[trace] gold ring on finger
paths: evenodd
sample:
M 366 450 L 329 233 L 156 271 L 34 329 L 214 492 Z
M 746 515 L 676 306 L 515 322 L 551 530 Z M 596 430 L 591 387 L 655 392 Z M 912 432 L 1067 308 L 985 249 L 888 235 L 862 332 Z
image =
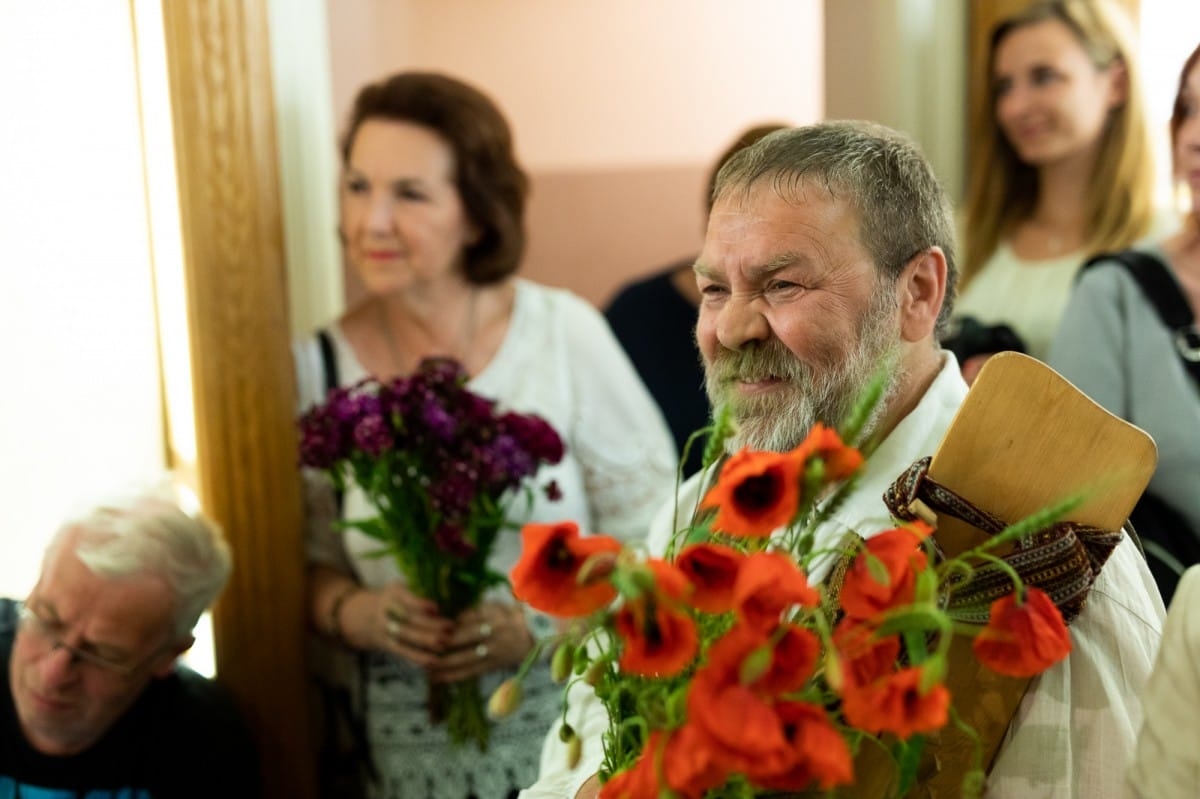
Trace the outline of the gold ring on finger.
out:
M 484 621 L 479 624 L 478 634 L 480 638 L 485 639 L 489 638 L 492 633 L 492 626 L 486 621 Z
M 401 629 L 401 625 L 399 621 L 394 618 L 388 618 L 386 625 L 387 632 L 390 637 L 395 638 L 399 636 Z
M 488 657 L 489 651 L 488 646 L 484 643 L 479 643 L 475 648 L 475 653 L 480 660 L 484 660 Z

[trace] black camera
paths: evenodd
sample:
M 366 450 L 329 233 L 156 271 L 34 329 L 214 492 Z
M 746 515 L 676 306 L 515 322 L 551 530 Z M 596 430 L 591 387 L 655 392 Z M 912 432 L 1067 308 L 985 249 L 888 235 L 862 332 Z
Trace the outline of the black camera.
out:
M 1026 352 L 1025 344 L 1020 337 L 1009 325 L 1001 323 L 989 325 L 982 323 L 974 317 L 966 316 L 951 319 L 947 334 L 941 341 L 942 347 L 953 352 L 960 364 L 964 363 L 967 359 L 976 355 L 1008 351 Z

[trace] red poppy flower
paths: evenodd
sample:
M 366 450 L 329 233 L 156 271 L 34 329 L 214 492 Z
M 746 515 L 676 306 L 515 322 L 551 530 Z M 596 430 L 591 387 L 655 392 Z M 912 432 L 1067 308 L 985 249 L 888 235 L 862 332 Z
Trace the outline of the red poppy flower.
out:
M 566 617 L 587 615 L 605 606 L 616 597 L 616 590 L 607 582 L 598 581 L 585 585 L 579 585 L 578 573 L 589 557 L 602 553 L 618 553 L 622 547 L 621 543 L 607 535 L 581 536 L 577 525 L 571 521 L 555 524 L 526 524 L 522 530 L 523 549 L 521 557 L 510 573 L 514 596 L 536 609 L 552 615 Z
M 651 677 L 671 676 L 680 673 L 692 660 L 699 650 L 699 637 L 694 621 L 681 607 L 678 600 L 689 586 L 684 576 L 671 565 L 662 561 L 651 561 L 646 564 L 654 572 L 655 582 L 654 590 L 626 603 L 617 613 L 614 620 L 615 629 L 624 642 L 619 663 L 625 672 Z
M 654 593 L 662 597 L 666 597 L 677 602 L 691 596 L 693 590 L 693 586 L 681 569 L 674 564 L 658 558 L 650 558 L 644 564 L 650 571 L 653 577 Z
M 800 689 L 813 674 L 820 654 L 820 640 L 814 632 L 799 625 L 787 624 L 772 635 L 774 642 L 769 670 L 755 683 L 758 689 L 768 693 L 779 695 Z
M 1028 587 L 1024 604 L 1018 604 L 1014 593 L 997 600 L 991 605 L 989 622 L 976 638 L 973 647 L 976 656 L 985 666 L 998 673 L 1015 677 L 1030 677 L 1040 673 L 1067 656 L 1071 649 L 1070 637 L 1060 612 L 1046 593 L 1034 587 Z
M 800 702 L 781 702 L 774 707 L 785 735 L 791 746 L 795 760 L 785 772 L 765 773 L 754 767 L 746 775 L 756 787 L 784 791 L 802 791 L 815 781 L 821 789 L 827 791 L 839 785 L 849 784 L 854 778 L 852 757 L 848 744 L 820 706 Z
M 651 732 L 642 753 L 633 766 L 612 776 L 601 788 L 599 795 L 600 799 L 644 799 L 644 797 L 658 797 L 660 793 L 660 778 L 663 744 L 665 735 L 660 729 Z
M 795 759 L 772 701 L 765 699 L 755 691 L 739 682 L 737 671 L 709 664 L 699 669 L 694 676 L 687 696 L 687 719 L 707 741 L 706 746 L 717 764 L 729 773 L 746 773 L 754 767 L 765 773 L 780 773 L 791 767 Z
M 844 686 L 843 709 L 846 720 L 852 725 L 872 733 L 891 733 L 903 740 L 915 734 L 935 732 L 947 724 L 950 695 L 945 685 L 937 684 L 924 694 L 920 692 L 921 668 L 909 667 L 898 671 L 864 686 L 856 686 L 850 681 Z
M 853 474 L 863 464 L 863 457 L 857 449 L 845 445 L 836 431 L 819 422 L 814 424 L 805 440 L 793 451 L 804 463 L 811 457 L 820 457 L 824 463 L 824 473 L 826 481 L 833 482 L 843 480 Z
M 733 599 L 739 620 L 758 630 L 769 631 L 779 624 L 782 613 L 791 606 L 817 607 L 819 600 L 819 593 L 810 586 L 804 573 L 791 558 L 777 552 L 759 552 L 748 556 L 742 563 L 735 583 Z
M 694 589 L 689 598 L 689 604 L 701 611 L 718 614 L 730 611 L 733 606 L 733 591 L 739 568 L 745 557 L 742 553 L 730 547 L 716 544 L 696 544 L 683 549 L 675 559 L 675 564 L 691 583 Z
M 881 532 L 866 541 L 865 550 L 858 555 L 845 577 L 840 595 L 840 603 L 847 616 L 857 619 L 869 619 L 891 608 L 911 603 L 915 592 L 916 573 L 926 567 L 927 559 L 919 543 L 932 532 L 924 523 L 918 522 L 911 525 Z M 886 575 L 886 583 L 876 579 L 880 572 Z
M 795 702 L 766 699 L 761 694 L 737 681 L 737 668 L 711 662 L 696 673 L 688 695 L 688 724 L 695 728 L 685 740 L 691 748 L 705 751 L 706 775 L 740 773 L 761 787 L 798 788 L 817 780 L 823 785 L 843 784 L 852 776 L 848 746 L 820 708 Z M 671 788 L 682 787 L 672 780 Z
M 803 462 L 793 454 L 755 451 L 744 449 L 731 456 L 723 466 L 717 484 L 710 489 L 702 502 L 702 507 L 719 509 L 712 525 L 714 529 L 733 535 L 751 537 L 767 537 L 775 530 L 788 524 L 796 514 L 800 499 L 800 479 Z
M 640 756 L 633 766 L 610 779 L 601 789 L 600 797 L 618 799 L 656 799 L 664 793 L 664 788 L 670 788 L 676 796 L 700 798 L 707 790 L 723 785 L 730 775 L 713 756 L 712 742 L 693 725 L 687 724 L 673 731 L 652 730 Z
M 894 671 L 900 650 L 899 636 L 893 635 L 876 639 L 874 628 L 846 617 L 839 624 L 833 635 L 834 645 L 837 651 L 841 670 L 842 681 L 854 687 L 867 685 Z
M 708 739 L 695 725 L 687 724 L 671 732 L 664 748 L 663 768 L 666 785 L 682 797 L 702 797 L 706 791 L 724 785 L 730 774 L 721 764 Z M 654 794 L 655 799 L 662 794 Z
M 800 626 L 789 624 L 775 630 L 768 635 L 745 625 L 735 626 L 711 647 L 708 654 L 708 668 L 726 674 L 726 679 L 739 682 L 757 694 L 767 697 L 772 697 L 800 689 L 813 673 L 820 653 L 820 641 L 813 632 Z

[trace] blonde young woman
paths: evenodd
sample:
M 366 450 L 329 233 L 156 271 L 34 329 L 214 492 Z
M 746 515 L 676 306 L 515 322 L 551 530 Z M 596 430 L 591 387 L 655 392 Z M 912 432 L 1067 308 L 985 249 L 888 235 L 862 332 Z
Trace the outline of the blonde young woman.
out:
M 1018 334 L 1029 354 L 1043 359 L 1059 322 L 1077 269 L 1090 253 L 1126 247 L 1150 233 L 1155 224 L 1152 200 L 1154 178 L 1144 101 L 1129 23 L 1119 8 L 1100 0 L 1051 0 L 1039 2 L 997 25 L 991 37 L 989 67 L 993 98 L 986 123 L 977 126 L 983 154 L 969 188 L 964 218 L 962 283 L 956 309 L 960 318 L 971 317 L 985 325 L 1006 324 Z M 984 360 L 987 350 L 961 364 L 969 380 Z
M 564 460 L 538 475 L 559 485 L 562 497 L 553 503 L 539 493 L 528 513 L 512 522 L 574 520 L 582 529 L 636 539 L 674 489 L 675 449 L 661 414 L 599 312 L 575 295 L 516 277 L 525 241 L 522 222 L 528 182 L 516 159 L 508 123 L 489 97 L 459 80 L 436 73 L 404 72 L 362 88 L 355 100 L 343 146 L 340 223 L 347 256 L 367 290 L 366 298 L 326 329 L 326 358 L 316 337 L 299 342 L 295 351 L 301 409 L 323 399 L 333 364 L 339 385 L 350 385 L 370 375 L 385 379 L 412 373 L 424 356 L 454 356 L 472 376 L 469 388 L 511 410 L 541 415 L 555 427 L 567 445 Z M 378 545 L 359 531 L 339 532 L 330 525 L 336 514 L 359 519 L 372 514 L 360 490 L 348 490 L 339 505 L 326 481 L 311 480 L 308 542 L 310 615 L 314 627 L 340 646 L 364 656 L 364 716 L 353 740 L 366 742 L 366 751 L 335 752 L 333 756 L 371 764 L 370 797 L 433 796 L 449 799 L 505 799 L 536 777 L 538 742 L 558 712 L 562 688 L 550 681 L 547 663 L 538 664 L 525 681 L 525 699 L 518 713 L 495 726 L 487 753 L 450 744 L 444 727 L 428 723 L 427 682 L 480 678 L 485 695 L 514 673 L 540 635 L 550 631 L 548 620 L 526 611 L 504 587 L 489 592 L 482 604 L 457 618 L 443 618 L 432 604 L 409 591 L 391 559 L 370 556 Z M 506 575 L 520 555 L 520 536 L 501 534 L 488 564 Z M 326 761 L 324 795 L 351 796 L 351 790 L 330 783 L 339 763 Z

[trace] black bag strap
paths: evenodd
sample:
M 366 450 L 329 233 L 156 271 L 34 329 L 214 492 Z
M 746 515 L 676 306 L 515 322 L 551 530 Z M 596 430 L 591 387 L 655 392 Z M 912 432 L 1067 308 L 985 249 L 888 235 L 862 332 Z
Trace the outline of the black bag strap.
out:
M 326 329 L 319 329 L 316 334 L 320 349 L 325 380 L 325 387 L 327 392 L 339 386 L 339 378 L 336 358 L 333 343 L 330 335 Z
M 326 394 L 339 386 L 339 377 L 336 356 L 331 336 L 326 329 L 319 329 L 316 334 L 319 346 L 323 369 Z M 344 501 L 344 494 L 342 490 L 334 488 L 335 501 L 338 518 L 342 516 Z
M 1200 331 L 1195 324 L 1195 318 L 1188 302 L 1167 266 L 1158 257 L 1143 251 L 1129 249 L 1122 251 L 1097 255 L 1086 261 L 1081 269 L 1086 269 L 1097 263 L 1115 261 L 1123 265 L 1139 285 L 1144 295 L 1155 309 L 1166 327 L 1174 333 L 1174 343 L 1185 368 L 1200 386 Z

